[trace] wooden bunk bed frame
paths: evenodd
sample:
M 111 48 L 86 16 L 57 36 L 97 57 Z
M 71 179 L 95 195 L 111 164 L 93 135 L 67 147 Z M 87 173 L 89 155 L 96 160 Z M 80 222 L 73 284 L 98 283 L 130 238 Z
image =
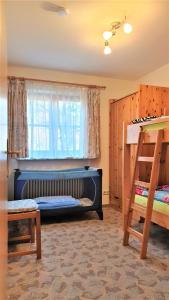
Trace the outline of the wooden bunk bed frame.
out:
M 149 132 L 147 133 L 144 142 L 145 145 L 155 144 L 156 135 L 154 130 L 158 125 L 158 129 L 163 129 L 164 133 L 162 143 L 162 147 L 161 164 L 165 164 L 167 152 L 167 147 L 169 144 L 169 117 L 161 117 L 163 118 L 158 118 L 151 121 L 144 122 L 130 125 L 123 123 L 123 142 L 122 157 L 123 155 L 122 164 L 122 205 L 123 221 L 123 225 L 126 223 L 124 219 L 128 209 L 128 200 L 131 195 L 131 185 L 132 171 L 133 173 L 132 166 L 134 165 L 133 160 L 133 155 L 130 154 L 134 152 L 133 151 L 132 147 L 137 145 L 138 141 L 139 132 L 143 126 L 149 128 Z M 169 229 L 169 215 L 164 214 L 160 212 L 153 210 L 151 221 L 165 228 Z M 134 215 L 133 216 L 134 220 L 139 220 L 140 218 L 145 216 L 145 207 L 137 204 L 135 207 Z

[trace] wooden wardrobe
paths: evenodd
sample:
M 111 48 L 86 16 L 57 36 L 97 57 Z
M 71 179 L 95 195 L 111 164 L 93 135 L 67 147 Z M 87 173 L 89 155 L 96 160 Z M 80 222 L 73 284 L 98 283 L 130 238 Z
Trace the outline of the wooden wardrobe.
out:
M 162 115 L 169 115 L 169 88 L 165 87 L 154 86 L 146 85 L 140 85 L 139 91 L 118 100 L 114 101 L 110 99 L 110 128 L 109 132 L 110 136 L 109 155 L 109 178 L 110 204 L 118 208 L 122 208 L 122 148 L 123 126 L 124 122 L 128 124 L 134 119 L 153 115 L 161 116 Z M 162 170 L 162 175 L 163 183 L 169 182 L 169 169 Z M 132 158 L 131 163 L 134 165 L 136 147 L 133 144 L 132 153 Z M 148 177 L 150 169 L 149 171 L 148 167 L 143 173 L 146 171 Z M 166 155 L 166 160 L 167 158 L 169 164 L 169 155 Z M 146 152 L 146 145 L 145 150 Z

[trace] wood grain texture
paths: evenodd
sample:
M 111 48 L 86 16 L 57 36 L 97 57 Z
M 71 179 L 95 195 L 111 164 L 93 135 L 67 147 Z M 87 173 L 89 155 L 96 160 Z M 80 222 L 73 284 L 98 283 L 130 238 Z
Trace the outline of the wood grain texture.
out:
M 110 101 L 110 150 L 109 154 L 110 194 L 110 204 L 121 209 L 122 203 L 122 139 L 123 133 L 122 135 L 123 122 L 129 124 L 132 119 L 153 115 L 169 115 L 169 88 L 145 85 L 140 85 L 139 91 L 130 95 L 115 101 Z M 161 163 L 159 183 L 169 183 L 169 168 L 166 166 L 169 165 L 169 147 L 167 147 L 165 159 L 163 154 L 163 160 L 165 163 Z M 140 180 L 144 181 L 148 181 L 150 178 L 151 164 L 147 165 L 142 163 L 140 166 Z M 131 145 L 130 150 L 130 154 L 131 176 L 134 168 L 134 164 L 136 153 L 136 145 Z M 153 156 L 154 147 L 144 145 L 143 150 L 143 156 Z M 138 129 L 136 133 L 136 125 L 134 128 L 130 135 L 130 139 L 133 141 L 134 137 L 137 144 L 139 130 L 139 124 Z M 149 142 L 154 143 L 156 137 L 152 132 L 149 136 L 147 133 L 147 138 L 146 142 L 149 143 Z M 169 130 L 164 130 L 164 140 L 168 142 L 169 140 Z M 128 143 L 132 142 L 128 140 Z
M 110 150 L 109 155 L 110 167 L 109 171 L 110 177 L 110 204 L 119 208 L 122 208 L 122 159 L 123 137 L 123 124 L 124 122 L 128 124 L 133 119 L 137 117 L 139 105 L 139 96 L 138 92 L 133 94 L 121 99 L 121 100 L 114 102 L 110 101 Z M 131 151 L 132 153 L 131 163 L 133 163 L 135 156 L 135 146 L 133 146 Z
M 157 134 L 157 138 L 154 151 L 154 160 L 152 166 L 150 181 L 149 193 L 148 195 L 146 211 L 145 220 L 143 230 L 143 242 L 141 248 L 141 253 L 140 257 L 143 258 L 145 258 L 147 253 L 148 242 L 152 215 L 154 199 L 155 192 L 158 182 L 159 178 L 160 164 L 161 155 L 162 147 L 163 134 L 163 130 L 159 130 Z M 161 216 L 162 218 L 163 214 L 161 214 Z
M 6 300 L 6 277 L 7 255 L 7 215 L 6 211 L 7 189 L 7 158 L 5 153 L 6 147 L 7 119 L 7 95 L 6 82 L 7 84 L 6 75 L 7 64 L 6 61 L 6 37 L 4 29 L 5 20 L 4 19 L 5 14 L 4 9 L 5 1 L 0 1 L 0 60 L 0 122 L 0 138 L 1 136 L 0 145 L 0 300 Z M 5 126 L 2 125 L 4 122 Z
M 154 115 L 160 116 L 161 115 L 165 115 L 169 114 L 169 88 L 162 87 L 156 86 L 144 85 L 140 85 L 140 97 L 139 116 L 142 117 Z
M 130 158 L 126 161 L 131 145 L 127 143 L 126 129 L 124 126 L 124 133 L 123 158 L 123 187 L 122 185 L 123 193 L 123 209 L 124 227 L 124 233 L 123 244 L 124 246 L 128 245 L 129 239 L 129 235 L 131 234 L 136 237 L 142 241 L 141 248 L 140 258 L 146 258 L 150 227 L 152 219 L 156 215 L 156 223 L 163 226 L 167 228 L 169 227 L 169 216 L 165 216 L 165 221 L 163 221 L 164 217 L 164 214 L 153 214 L 153 210 L 154 196 L 157 185 L 159 181 L 160 163 L 164 158 L 166 153 L 166 144 L 163 144 L 164 129 L 156 130 L 156 139 L 153 156 L 151 160 L 147 157 L 143 158 L 142 154 L 143 150 L 143 143 L 147 134 L 147 133 L 143 131 L 143 128 L 141 128 L 138 139 L 136 158 L 131 186 L 128 185 L 129 179 L 125 175 L 125 171 L 128 167 L 129 171 L 131 168 L 130 162 Z M 149 189 L 147 200 L 147 204 L 146 208 L 140 205 L 136 205 L 135 200 L 135 186 L 141 186 L 145 187 Z M 149 183 L 136 180 L 137 174 L 140 179 L 139 172 L 142 170 L 138 167 L 142 162 L 146 165 L 151 162 L 152 166 L 150 176 L 150 181 Z M 136 218 L 136 214 L 145 218 L 143 229 L 143 235 L 133 229 L 131 226 L 133 222 L 131 221 Z M 165 145 L 164 151 L 162 151 L 162 145 Z M 132 125 L 136 127 L 138 125 Z M 151 143 L 149 146 L 151 147 Z
M 135 191 L 137 183 L 136 180 L 138 176 L 139 170 L 139 164 L 137 158 L 141 155 L 142 149 L 142 144 L 144 137 L 143 132 L 140 132 L 139 135 L 136 153 L 136 156 L 134 164 L 134 169 L 132 173 L 132 178 L 128 193 L 129 193 L 129 202 L 128 199 L 124 199 L 123 203 L 124 202 L 128 201 L 127 209 L 126 209 L 124 217 L 124 230 L 123 245 L 128 245 L 129 235 L 130 231 L 129 233 L 128 227 L 131 227 L 131 225 L 133 214 L 133 209 L 131 209 L 131 207 L 134 203 L 135 197 Z M 123 190 L 126 184 L 124 179 L 123 185 L 124 183 Z M 130 170 L 130 164 L 129 166 L 127 161 L 127 166 Z M 125 167 L 126 161 L 123 162 L 123 163 Z M 124 144 L 125 144 L 126 143 L 124 139 Z M 125 145 L 124 145 L 124 149 L 125 149 Z
M 40 211 L 38 210 L 34 211 L 26 212 L 15 213 L 12 213 L 8 214 L 8 222 L 16 220 L 26 220 L 26 219 L 35 221 L 32 223 L 31 221 L 30 235 L 24 235 L 26 236 L 20 235 L 22 236 L 17 236 L 16 238 L 12 238 L 13 241 L 21 241 L 29 239 L 31 242 L 32 243 L 36 242 L 36 249 L 33 249 L 29 247 L 26 248 L 28 249 L 18 251 L 18 250 L 10 252 L 8 252 L 8 257 L 22 256 L 24 255 L 35 254 L 37 255 L 37 259 L 40 259 L 41 257 L 41 230 L 40 215 Z M 36 240 L 35 237 L 35 230 L 36 232 Z
M 169 230 L 169 216 L 153 210 L 151 220 L 153 223 L 158 224 L 163 227 Z M 140 217 L 145 217 L 146 211 L 146 209 L 142 206 L 137 204 L 136 206 L 135 204 L 135 209 L 133 215 L 133 217 L 135 221 L 139 221 L 140 219 Z
M 123 140 L 122 159 L 122 215 L 123 229 L 125 228 L 125 224 L 126 218 L 125 220 L 127 209 L 128 211 L 128 200 L 130 196 L 131 180 L 131 172 L 130 174 L 131 168 L 131 145 L 126 144 L 127 136 L 127 126 L 124 121 L 123 126 Z

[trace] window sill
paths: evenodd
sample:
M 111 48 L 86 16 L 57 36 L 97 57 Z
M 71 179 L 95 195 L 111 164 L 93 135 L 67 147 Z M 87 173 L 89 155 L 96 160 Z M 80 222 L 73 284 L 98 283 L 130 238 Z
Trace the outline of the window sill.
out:
M 16 158 L 17 161 L 55 161 L 64 160 L 62 161 L 71 160 L 85 160 L 98 159 L 96 158 L 75 158 L 69 157 L 71 158 L 67 157 L 69 158 L 43 158 L 39 159 L 31 158 Z

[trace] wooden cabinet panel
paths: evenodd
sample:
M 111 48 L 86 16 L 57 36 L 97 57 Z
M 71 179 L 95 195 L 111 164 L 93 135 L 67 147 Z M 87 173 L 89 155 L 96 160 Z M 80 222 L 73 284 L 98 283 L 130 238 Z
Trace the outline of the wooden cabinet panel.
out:
M 160 87 L 147 85 L 141 85 L 140 88 L 140 97 L 139 116 L 141 117 L 153 115 L 161 116 L 162 115 L 167 115 L 167 112 L 169 115 L 169 88 Z
M 137 117 L 138 110 L 139 104 L 139 97 L 138 93 L 135 93 L 122 99 L 118 101 L 110 103 L 110 157 L 109 155 L 110 161 L 110 201 L 113 206 L 121 207 L 122 189 L 122 146 L 123 126 L 123 122 L 129 123 L 132 119 Z M 133 157 L 135 153 L 133 145 Z
M 169 88 L 146 85 L 141 85 L 140 88 L 140 95 L 139 112 L 139 116 L 141 117 L 155 115 L 159 116 L 164 115 L 169 115 Z M 161 183 L 165 183 L 169 182 L 168 180 L 169 176 L 169 171 L 166 170 L 167 166 L 167 164 L 166 164 L 161 165 L 161 166 L 159 182 Z M 141 178 L 139 179 L 144 180 L 149 180 L 151 170 L 151 166 L 142 165 L 140 169 Z M 145 155 L 150 156 L 154 153 L 153 152 L 154 147 L 149 145 L 150 146 L 144 146 L 144 151 Z M 166 162 L 168 162 L 168 156 L 166 153 Z M 169 150 L 167 150 L 168 152 L 167 153 L 169 154 Z

